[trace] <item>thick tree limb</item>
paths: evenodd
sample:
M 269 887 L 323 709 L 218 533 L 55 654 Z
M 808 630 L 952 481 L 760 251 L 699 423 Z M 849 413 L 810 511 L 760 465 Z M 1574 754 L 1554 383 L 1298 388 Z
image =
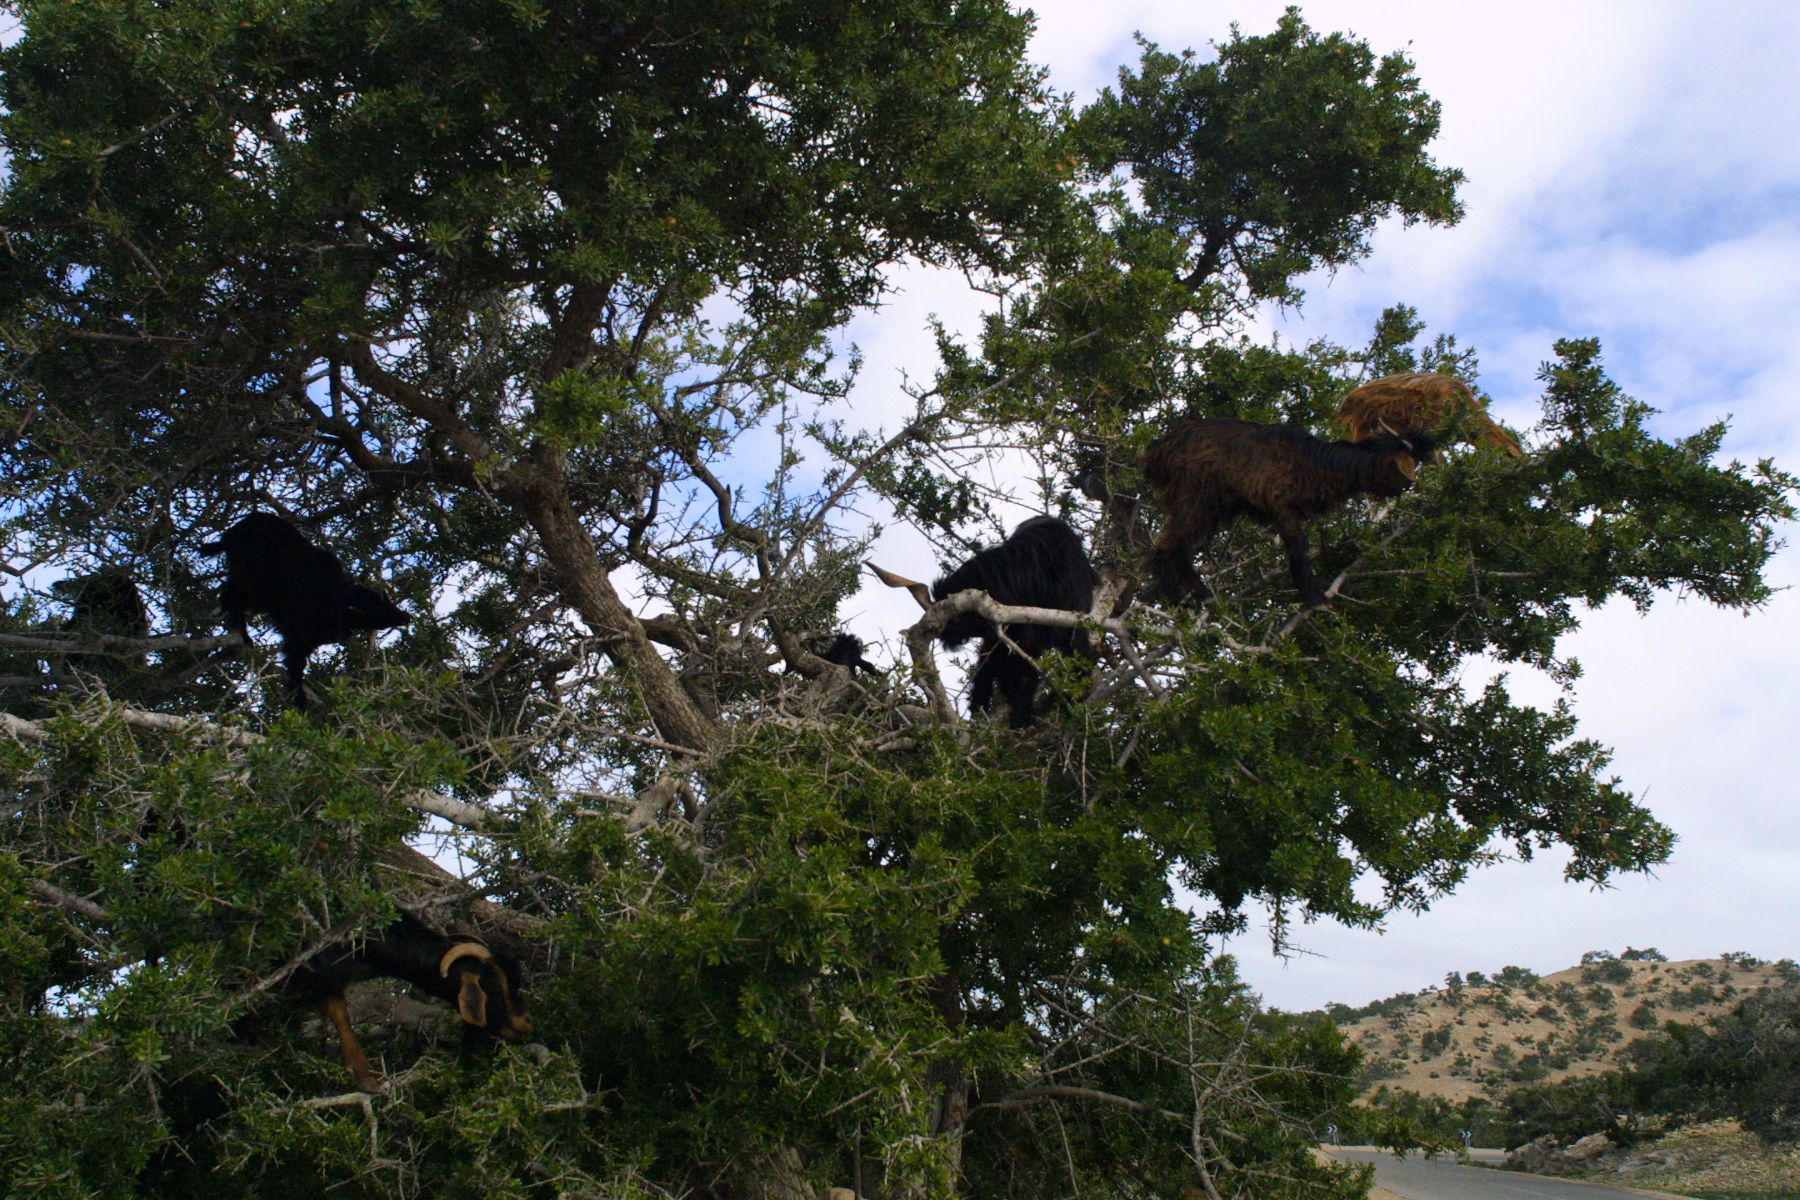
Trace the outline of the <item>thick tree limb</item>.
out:
M 96 921 L 107 921 L 110 915 L 104 908 L 93 902 L 65 891 L 45 881 L 34 879 L 28 882 L 30 890 L 44 900 Z
M 691 698 L 667 661 L 657 652 L 645 627 L 622 601 L 601 566 L 597 549 L 569 500 L 561 455 L 540 444 L 505 473 L 501 495 L 521 510 L 539 534 L 546 556 L 559 573 L 565 596 L 597 636 L 608 658 L 632 673 L 652 720 L 665 740 L 702 754 L 718 743 L 723 731 Z
M 428 396 L 420 389 L 383 368 L 375 359 L 373 345 L 365 339 L 346 343 L 345 357 L 359 383 L 390 400 L 450 438 L 453 444 L 472 461 L 479 462 L 492 458 L 494 451 L 489 442 L 444 405 Z
M 76 653 L 108 653 L 122 656 L 154 651 L 181 649 L 203 654 L 225 646 L 241 646 L 243 641 L 234 633 L 221 635 L 194 637 L 179 635 L 140 638 L 123 635 L 86 633 L 71 631 L 44 630 L 26 634 L 0 632 L 0 649 L 7 649 L 57 654 Z

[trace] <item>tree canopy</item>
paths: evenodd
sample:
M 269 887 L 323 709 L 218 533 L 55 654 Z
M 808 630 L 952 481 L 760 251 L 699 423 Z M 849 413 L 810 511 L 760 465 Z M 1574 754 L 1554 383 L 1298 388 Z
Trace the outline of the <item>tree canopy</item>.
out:
M 20 36 L 0 53 L 0 422 L 4 843 L 0 850 L 0 1058 L 20 1085 L 0 1101 L 0 1164 L 19 1195 L 811 1196 L 828 1186 L 872 1196 L 1358 1195 L 1359 1176 L 1312 1162 L 1308 1138 L 1352 1097 L 1357 1055 L 1329 1027 L 1260 1011 L 1214 943 L 1258 899 L 1288 918 L 1368 923 L 1430 902 L 1495 856 L 1566 849 L 1571 878 L 1598 881 L 1664 861 L 1674 843 L 1560 706 L 1547 713 L 1461 679 L 1473 654 L 1573 675 L 1557 644 L 1591 604 L 1674 592 L 1750 610 L 1795 482 L 1769 463 L 1720 462 L 1723 424 L 1666 442 L 1606 374 L 1595 341 L 1557 342 L 1525 459 L 1453 450 L 1396 503 L 1344 505 L 1314 530 L 1330 611 L 1299 612 L 1279 554 L 1246 522 L 1208 547 L 1205 608 L 1129 604 L 1155 508 L 1138 502 L 1138 452 L 1182 414 L 1296 422 L 1320 432 L 1356 381 L 1405 369 L 1478 374 L 1475 353 L 1395 307 L 1358 347 L 1261 345 L 1243 332 L 1258 304 L 1295 302 L 1304 273 L 1357 260 L 1379 220 L 1454 222 L 1460 174 L 1428 156 L 1439 114 L 1404 58 L 1286 17 L 1197 54 L 1146 46 L 1115 89 L 1075 111 L 1023 57 L 1031 20 L 995 0 L 749 0 L 736 6 L 474 0 L 9 0 Z M 922 625 L 885 676 L 856 676 L 823 658 L 879 518 L 917 524 L 957 561 L 1029 510 L 1064 514 L 1087 536 L 1107 579 L 1090 614 L 1099 660 L 1043 664 L 1062 701 L 1027 731 L 960 716 Z M 309 954 L 404 913 L 479 932 L 530 968 L 534 1042 L 454 1050 L 455 1018 L 373 984 L 356 1017 L 389 1080 L 385 1094 L 359 1094 L 284 981 Z M 210 540 L 251 510 L 286 514 L 415 617 L 400 633 L 322 654 L 304 713 L 263 651 L 220 634 Z M 892 428 L 850 422 L 846 322 L 878 305 L 896 267 L 956 268 L 995 299 L 979 331 L 940 330 L 941 366 Z M 84 623 L 58 582 L 124 571 L 149 601 L 149 631 Z

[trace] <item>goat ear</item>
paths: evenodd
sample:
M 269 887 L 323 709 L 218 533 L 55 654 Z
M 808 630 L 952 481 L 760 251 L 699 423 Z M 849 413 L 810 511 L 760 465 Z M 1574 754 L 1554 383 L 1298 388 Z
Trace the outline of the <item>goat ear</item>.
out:
M 1395 466 L 1409 482 L 1416 482 L 1419 475 L 1419 461 L 1409 454 L 1402 452 L 1395 455 Z
M 885 570 L 870 561 L 865 564 L 883 583 L 890 587 L 907 589 L 923 609 L 929 609 L 933 603 L 929 588 L 924 584 Z
M 457 1008 L 464 1022 L 478 1028 L 485 1028 L 487 1024 L 487 996 L 474 972 L 465 972 L 462 977 L 457 999 Z

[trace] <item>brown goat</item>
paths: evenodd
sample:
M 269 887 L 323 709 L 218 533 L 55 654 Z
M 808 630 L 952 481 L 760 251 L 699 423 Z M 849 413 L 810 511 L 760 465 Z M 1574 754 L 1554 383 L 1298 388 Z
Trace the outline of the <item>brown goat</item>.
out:
M 1463 437 L 1474 445 L 1476 439 L 1517 458 L 1525 455 L 1517 440 L 1489 417 L 1482 402 L 1476 398 L 1468 384 L 1455 376 L 1441 373 L 1401 373 L 1373 380 L 1354 389 L 1344 400 L 1337 415 L 1350 440 L 1359 441 L 1380 431 L 1383 426 L 1393 429 L 1436 429 L 1458 415 L 1472 428 Z
M 1431 460 L 1435 447 L 1430 436 L 1415 430 L 1400 435 L 1390 431 L 1356 442 L 1327 442 L 1297 427 L 1227 419 L 1190 418 L 1176 422 L 1143 456 L 1143 475 L 1167 518 L 1151 562 L 1155 597 L 1174 603 L 1188 596 L 1202 601 L 1212 594 L 1192 565 L 1200 548 L 1240 515 L 1273 525 L 1282 539 L 1295 585 L 1308 607 L 1323 608 L 1329 603 L 1312 570 L 1305 524 L 1354 495 L 1395 496 L 1413 486 L 1420 465 Z
M 404 915 L 384 929 L 322 947 L 302 963 L 285 982 L 288 990 L 317 999 L 339 1035 L 342 1056 L 362 1091 L 374 1093 L 383 1090 L 382 1082 L 371 1066 L 350 1025 L 345 988 L 350 984 L 380 977 L 398 978 L 455 1005 L 465 1025 L 465 1040 L 488 1033 L 512 1041 L 532 1031 L 521 991 L 521 972 L 516 962 L 472 938 L 440 936 L 412 917 Z

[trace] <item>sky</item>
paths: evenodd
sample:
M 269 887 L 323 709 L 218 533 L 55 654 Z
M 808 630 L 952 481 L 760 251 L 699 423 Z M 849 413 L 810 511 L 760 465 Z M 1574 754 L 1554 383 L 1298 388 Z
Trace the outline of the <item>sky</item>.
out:
M 1404 49 L 1444 116 L 1432 157 L 1466 172 L 1466 219 L 1450 229 L 1383 227 L 1363 263 L 1310 281 L 1300 310 L 1265 314 L 1260 327 L 1289 341 L 1365 342 L 1376 314 L 1394 302 L 1416 306 L 1431 335 L 1450 332 L 1479 353 L 1481 384 L 1502 421 L 1525 430 L 1537 421 L 1537 372 L 1558 337 L 1599 337 L 1609 375 L 1630 395 L 1660 410 L 1651 428 L 1673 438 L 1729 416 L 1725 456 L 1800 469 L 1795 393 L 1800 381 L 1800 18 L 1796 4 L 1570 0 L 1500 4 L 1338 0 L 1300 5 L 1314 30 L 1354 32 L 1380 53 Z M 1584 668 L 1570 696 L 1584 735 L 1613 748 L 1612 771 L 1681 837 L 1670 864 L 1602 891 L 1562 881 L 1563 855 L 1485 867 L 1424 915 L 1395 914 L 1379 932 L 1316 924 L 1289 931 L 1298 954 L 1272 956 L 1265 913 L 1226 947 L 1265 1002 L 1291 1010 L 1370 1000 L 1440 984 L 1447 973 L 1519 965 L 1544 974 L 1574 964 L 1586 950 L 1656 947 L 1675 960 L 1743 950 L 1763 958 L 1800 957 L 1800 811 L 1791 794 L 1800 763 L 1800 598 L 1790 590 L 1750 616 L 1665 596 L 1645 616 L 1623 603 L 1592 612 L 1560 648 Z M 1281 3 L 1076 3 L 1040 3 L 1032 57 L 1049 69 L 1051 87 L 1085 102 L 1137 57 L 1134 30 L 1171 52 L 1273 28 Z M 902 378 L 929 379 L 936 359 L 923 326 L 930 314 L 968 330 L 980 304 L 953 280 L 920 273 L 897 280 L 901 291 L 852 331 L 867 360 L 854 400 L 866 415 L 897 410 Z M 851 627 L 899 648 L 898 631 L 917 617 L 905 596 L 867 590 L 850 605 Z M 931 562 L 916 534 L 897 528 L 876 547 L 889 566 Z M 1529 670 L 1512 670 L 1507 683 L 1516 699 L 1548 707 L 1560 689 Z M 1800 585 L 1800 552 L 1785 550 L 1771 567 L 1777 585 Z M 1465 677 L 1477 687 L 1494 669 L 1475 661 Z

